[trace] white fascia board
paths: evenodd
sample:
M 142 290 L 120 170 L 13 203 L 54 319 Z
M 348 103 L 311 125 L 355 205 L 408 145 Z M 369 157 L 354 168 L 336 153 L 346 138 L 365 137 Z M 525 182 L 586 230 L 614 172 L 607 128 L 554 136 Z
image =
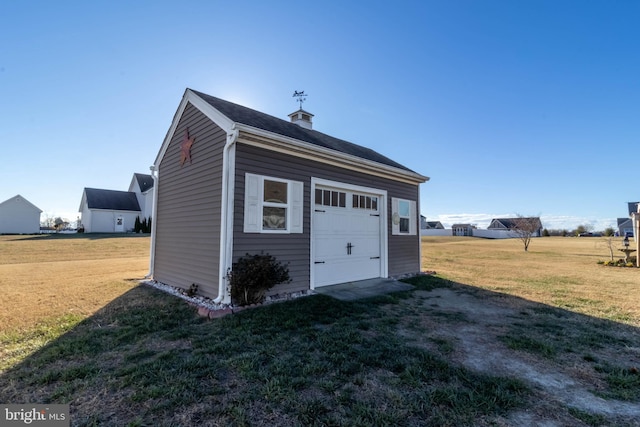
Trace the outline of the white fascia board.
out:
M 135 173 L 132 177 L 129 187 L 128 191 L 131 192 L 136 192 L 135 190 L 136 184 L 137 186 L 137 181 L 135 175 Z M 138 188 L 139 190 L 139 185 Z
M 231 132 L 234 122 L 190 90 L 186 89 L 180 104 L 174 116 L 170 127 L 164 139 L 163 143 L 153 164 L 157 167 L 164 156 L 175 133 L 178 124 L 189 102 L 190 103 L 225 131 L 227 134 Z
M 237 123 L 237 130 L 263 138 L 259 141 L 250 140 L 240 136 L 239 141 L 250 145 L 254 145 L 288 154 L 338 166 L 349 169 L 394 180 L 415 184 L 419 184 L 429 180 L 428 177 L 406 170 L 364 159 L 360 157 L 319 146 L 254 127 Z
M 141 212 L 140 210 L 136 211 L 128 210 L 122 210 L 108 209 L 88 208 L 89 211 L 94 212 L 109 212 L 121 214 L 130 213 L 136 213 L 140 214 Z
M 86 206 L 87 204 L 86 197 L 86 192 L 84 188 L 83 191 L 83 192 L 80 205 L 78 211 L 79 212 L 83 212 L 84 206 Z M 87 207 L 88 210 L 88 206 L 87 205 Z

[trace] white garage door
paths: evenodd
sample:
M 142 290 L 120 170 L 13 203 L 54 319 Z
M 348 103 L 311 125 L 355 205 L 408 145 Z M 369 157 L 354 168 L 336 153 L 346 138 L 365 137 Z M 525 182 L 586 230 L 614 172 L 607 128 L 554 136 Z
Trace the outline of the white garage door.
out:
M 376 194 L 322 186 L 316 186 L 313 214 L 313 227 L 312 234 L 314 250 L 313 254 L 314 283 L 316 287 L 377 277 L 381 276 L 381 218 L 380 214 L 381 204 L 381 196 Z

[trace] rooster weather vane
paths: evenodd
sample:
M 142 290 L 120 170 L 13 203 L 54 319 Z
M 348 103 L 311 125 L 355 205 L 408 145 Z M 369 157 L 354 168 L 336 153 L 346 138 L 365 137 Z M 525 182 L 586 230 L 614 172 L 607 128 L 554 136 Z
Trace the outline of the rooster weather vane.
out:
M 302 110 L 302 103 L 307 100 L 306 99 L 307 94 L 304 93 L 304 91 L 294 91 L 293 97 L 297 98 L 297 102 L 299 102 L 300 106 L 300 110 Z

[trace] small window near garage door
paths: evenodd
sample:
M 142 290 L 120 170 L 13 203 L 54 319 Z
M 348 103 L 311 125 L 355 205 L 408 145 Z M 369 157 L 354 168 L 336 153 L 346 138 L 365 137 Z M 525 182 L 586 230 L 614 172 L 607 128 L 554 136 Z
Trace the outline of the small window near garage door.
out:
M 315 204 L 317 205 L 337 207 L 346 207 L 346 193 L 340 191 L 321 189 L 315 189 Z
M 378 210 L 378 199 L 376 196 L 372 196 L 359 194 L 352 194 L 352 207 L 355 208 L 376 211 Z

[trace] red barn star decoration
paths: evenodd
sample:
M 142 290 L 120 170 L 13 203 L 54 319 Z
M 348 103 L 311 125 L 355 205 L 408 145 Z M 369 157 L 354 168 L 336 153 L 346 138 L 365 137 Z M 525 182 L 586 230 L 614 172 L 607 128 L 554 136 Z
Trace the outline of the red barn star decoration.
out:
M 181 168 L 188 159 L 190 164 L 192 163 L 191 154 L 191 148 L 195 141 L 195 137 L 190 137 L 189 134 L 188 129 L 185 129 L 184 135 L 180 150 L 181 154 L 180 162 Z

